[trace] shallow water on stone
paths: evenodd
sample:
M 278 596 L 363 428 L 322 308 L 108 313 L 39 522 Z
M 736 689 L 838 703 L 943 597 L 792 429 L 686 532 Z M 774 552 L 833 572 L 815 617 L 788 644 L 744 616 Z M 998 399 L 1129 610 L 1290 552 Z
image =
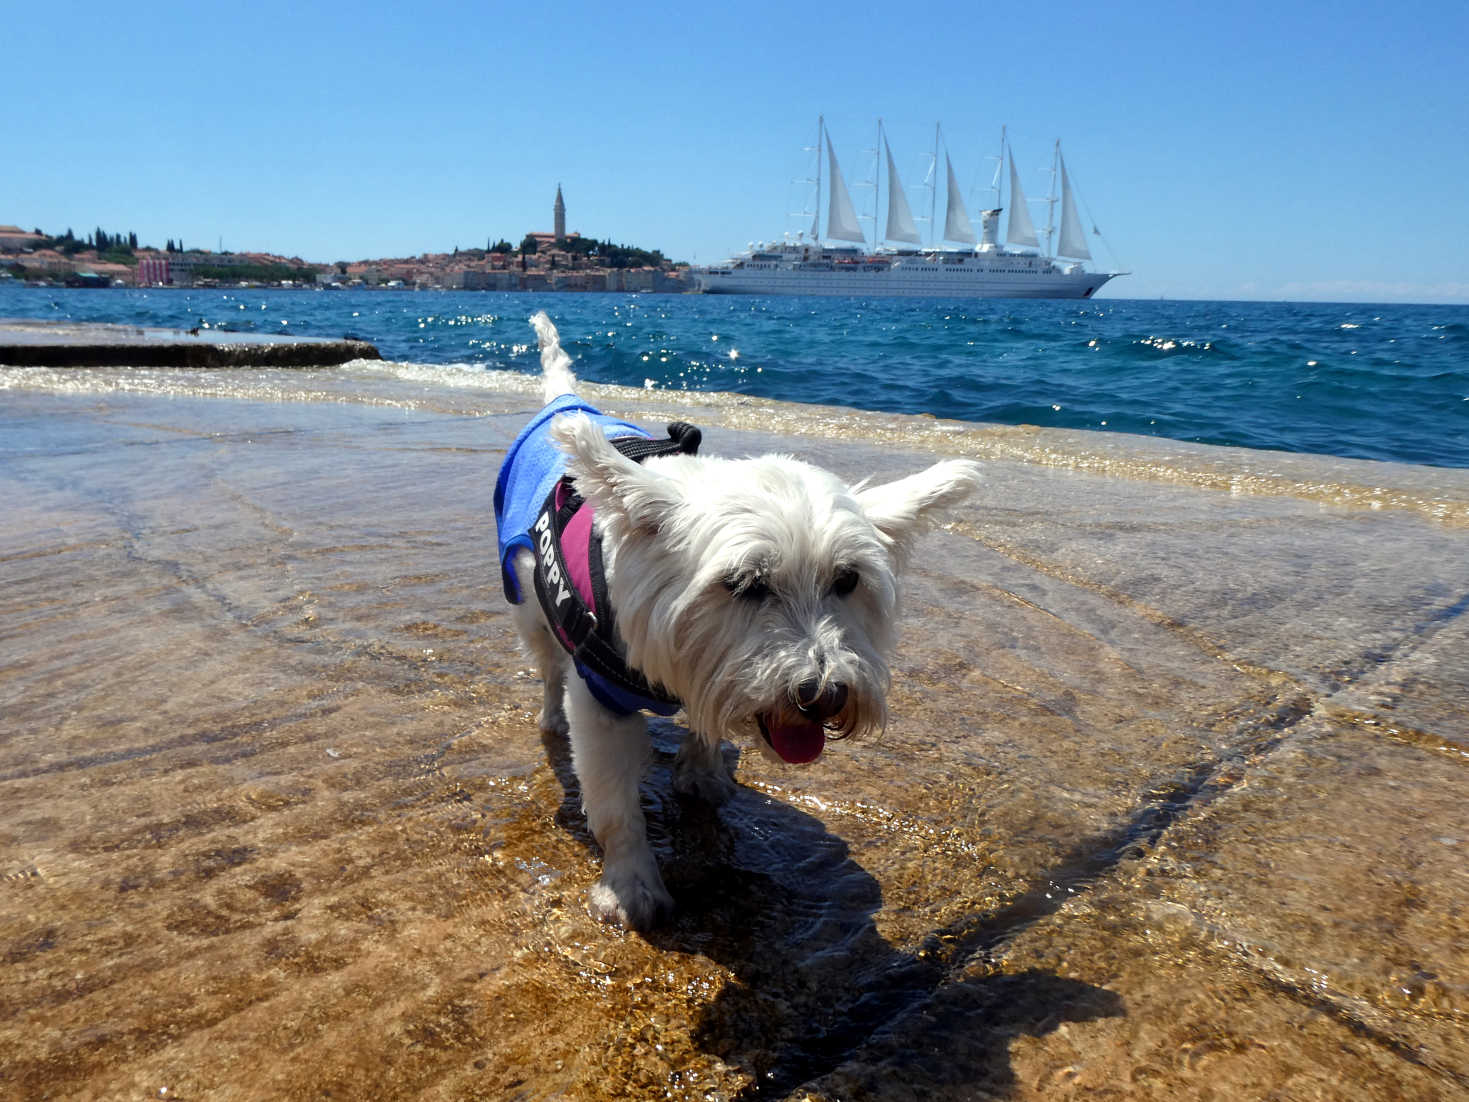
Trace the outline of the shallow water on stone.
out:
M 889 730 L 880 738 L 833 744 L 816 767 L 783 770 L 735 746 L 739 794 L 718 812 L 675 798 L 668 771 L 683 728 L 657 722 L 645 798 L 655 850 L 679 908 L 671 925 L 644 938 L 595 924 L 583 900 L 599 869 L 563 746 L 543 743 L 533 719 L 540 691 L 496 591 L 489 498 L 500 456 L 534 401 L 518 375 L 452 387 L 361 364 L 347 372 L 1 372 L 0 576 L 0 1036 L 8 1053 L 0 1086 L 15 1097 L 943 1097 L 1442 1097 L 1469 1092 L 1469 912 L 1465 618 L 1468 481 L 1458 472 L 948 423 L 733 399 L 599 390 L 601 402 L 654 423 L 677 415 L 705 424 L 707 452 L 796 451 L 851 478 L 896 476 L 945 453 L 986 459 L 982 498 L 923 543 L 908 590 Z

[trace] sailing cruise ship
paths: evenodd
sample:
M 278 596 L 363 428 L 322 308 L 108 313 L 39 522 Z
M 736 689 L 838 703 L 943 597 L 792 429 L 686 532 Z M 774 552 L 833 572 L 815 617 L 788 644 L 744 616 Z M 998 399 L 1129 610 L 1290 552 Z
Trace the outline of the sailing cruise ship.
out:
M 722 264 L 691 269 L 697 291 L 714 294 L 736 294 L 968 298 L 1087 298 L 1120 272 L 1093 272 L 1082 263 L 1092 258 L 1077 211 L 1072 187 L 1057 140 L 1053 156 L 1053 182 L 1059 174 L 1061 221 L 1054 254 L 1049 254 L 1051 218 L 1046 229 L 1048 251 L 1043 254 L 1012 156 L 1002 138 L 1001 158 L 1009 167 L 1010 214 L 1005 246 L 997 241 L 1001 206 L 982 212 L 980 235 L 975 234 L 946 150 L 947 195 L 943 240 L 964 247 L 924 247 L 895 166 L 890 146 L 879 122 L 879 150 L 886 155 L 888 204 L 885 231 L 869 250 L 822 118 L 818 123 L 817 166 L 817 211 L 810 230 L 778 243 L 760 243 Z M 823 142 L 828 163 L 826 233 L 820 234 L 821 153 Z M 934 158 L 936 169 L 940 138 L 936 129 Z M 1055 211 L 1054 185 L 1049 210 Z

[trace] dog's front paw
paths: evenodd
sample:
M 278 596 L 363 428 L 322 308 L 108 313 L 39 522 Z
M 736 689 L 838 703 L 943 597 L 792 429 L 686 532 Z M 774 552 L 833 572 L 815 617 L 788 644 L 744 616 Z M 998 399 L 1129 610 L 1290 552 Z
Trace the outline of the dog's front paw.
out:
M 641 931 L 653 928 L 670 918 L 673 908 L 673 901 L 654 865 L 644 870 L 607 868 L 602 877 L 589 891 L 590 913 L 599 921 Z
M 569 732 L 569 723 L 563 710 L 558 706 L 552 711 L 542 710 L 537 716 L 537 724 L 540 731 L 545 735 L 556 737 L 565 737 Z
M 699 800 L 713 807 L 718 807 L 729 801 L 736 794 L 737 784 L 725 766 L 721 763 L 712 769 L 693 766 L 676 767 L 673 779 L 674 791 L 680 795 Z

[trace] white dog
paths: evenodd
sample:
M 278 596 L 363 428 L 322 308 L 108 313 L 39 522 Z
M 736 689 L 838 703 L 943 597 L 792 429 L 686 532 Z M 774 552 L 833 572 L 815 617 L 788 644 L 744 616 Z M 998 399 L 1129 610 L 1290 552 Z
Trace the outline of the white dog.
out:
M 719 750 L 720 739 L 755 736 L 767 756 L 802 764 L 820 756 L 828 730 L 843 735 L 881 730 L 887 722 L 886 697 L 898 602 L 897 576 L 926 520 L 973 491 L 980 475 L 976 463 L 950 460 L 884 486 L 850 485 L 825 470 L 780 454 L 731 461 L 697 456 L 698 430 L 674 423 L 668 440 L 653 441 L 645 430 L 598 413 L 575 396 L 575 379 L 554 327 L 543 311 L 530 319 L 539 336 L 545 407 L 510 447 L 494 493 L 503 581 L 520 632 L 539 665 L 545 692 L 538 722 L 543 731 L 568 734 L 588 824 L 604 852 L 604 873 L 591 892 L 591 912 L 600 919 L 642 929 L 655 923 L 673 907 L 646 837 L 638 790 L 648 752 L 645 709 L 670 714 L 683 707 L 690 732 L 675 761 L 675 788 L 719 803 L 734 791 Z

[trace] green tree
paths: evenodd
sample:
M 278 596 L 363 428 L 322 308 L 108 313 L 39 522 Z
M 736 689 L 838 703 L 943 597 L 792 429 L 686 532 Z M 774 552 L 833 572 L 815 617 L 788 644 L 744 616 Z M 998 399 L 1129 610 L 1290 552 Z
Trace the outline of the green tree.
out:
M 532 234 L 527 234 L 521 242 L 519 250 L 522 256 L 536 254 L 538 250 L 538 244 L 536 239 Z

